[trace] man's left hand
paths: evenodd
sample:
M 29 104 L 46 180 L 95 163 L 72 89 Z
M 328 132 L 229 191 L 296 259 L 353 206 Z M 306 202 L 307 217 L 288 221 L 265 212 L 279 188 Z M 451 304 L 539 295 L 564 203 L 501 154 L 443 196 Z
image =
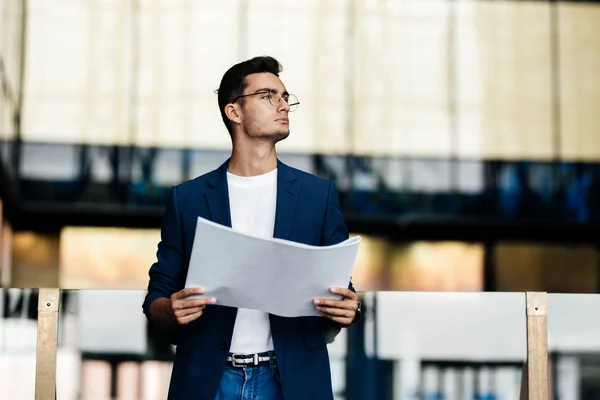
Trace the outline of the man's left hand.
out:
M 341 300 L 326 299 L 320 298 L 314 300 L 315 309 L 325 317 L 342 325 L 347 326 L 351 325 L 354 320 L 358 306 L 358 295 L 353 291 L 346 288 L 336 287 L 332 287 L 330 292 L 343 296 Z

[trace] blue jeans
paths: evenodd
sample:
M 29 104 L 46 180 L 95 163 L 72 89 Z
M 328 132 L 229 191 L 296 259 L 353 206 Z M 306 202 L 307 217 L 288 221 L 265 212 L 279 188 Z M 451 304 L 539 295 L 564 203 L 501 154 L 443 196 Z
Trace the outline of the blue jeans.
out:
M 278 370 L 276 365 L 272 361 L 269 365 L 265 365 L 241 367 L 234 367 L 228 364 L 225 368 L 215 400 L 282 400 L 282 396 Z

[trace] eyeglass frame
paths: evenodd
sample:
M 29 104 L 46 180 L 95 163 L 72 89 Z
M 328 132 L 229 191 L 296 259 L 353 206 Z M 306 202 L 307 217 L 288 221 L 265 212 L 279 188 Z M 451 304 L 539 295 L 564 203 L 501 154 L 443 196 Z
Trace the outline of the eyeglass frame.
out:
M 281 98 L 282 100 L 287 93 L 288 100 L 285 100 L 288 106 L 290 112 L 296 111 L 291 109 L 294 105 L 297 109 L 297 107 L 300 103 L 297 98 L 297 96 L 286 92 L 283 93 L 279 98 L 277 105 L 274 105 L 271 100 L 270 95 L 274 94 L 278 94 L 279 90 L 266 88 L 264 89 L 260 89 L 253 93 L 238 96 L 234 98 L 231 102 L 232 104 L 241 98 L 257 95 L 264 94 L 268 94 L 269 96 L 268 100 L 271 105 L 276 108 L 280 105 Z M 288 101 L 291 95 L 296 98 L 296 102 L 291 104 Z

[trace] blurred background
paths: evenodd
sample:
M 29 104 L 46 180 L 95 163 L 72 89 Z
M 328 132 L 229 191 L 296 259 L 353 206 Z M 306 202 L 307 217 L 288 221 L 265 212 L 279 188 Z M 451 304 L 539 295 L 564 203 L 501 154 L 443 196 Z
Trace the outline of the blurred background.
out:
M 291 2 L 268 0 L 52 0 L 0 0 L 0 286 L 16 288 L 57 287 L 68 289 L 144 289 L 155 254 L 168 188 L 218 167 L 229 156 L 230 138 L 221 120 L 215 91 L 225 70 L 235 63 L 264 53 L 275 57 L 283 64 L 282 80 L 302 103 L 291 117 L 291 136 L 277 147 L 281 161 L 336 182 L 349 231 L 364 238 L 353 278 L 358 290 L 481 292 L 544 291 L 566 293 L 599 293 L 600 277 L 600 1 L 385 0 L 307 0 Z M 594 382 L 576 392 L 585 398 Z M 5 302 L 7 311 L 24 292 Z M 597 368 L 587 355 L 584 364 Z

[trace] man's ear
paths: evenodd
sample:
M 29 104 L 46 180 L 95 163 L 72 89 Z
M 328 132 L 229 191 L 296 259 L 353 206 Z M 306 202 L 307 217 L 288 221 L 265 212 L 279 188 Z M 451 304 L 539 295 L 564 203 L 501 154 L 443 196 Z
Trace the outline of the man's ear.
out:
M 231 121 L 239 124 L 241 121 L 241 119 L 239 111 L 235 105 L 230 103 L 226 105 L 224 110 L 226 115 Z

